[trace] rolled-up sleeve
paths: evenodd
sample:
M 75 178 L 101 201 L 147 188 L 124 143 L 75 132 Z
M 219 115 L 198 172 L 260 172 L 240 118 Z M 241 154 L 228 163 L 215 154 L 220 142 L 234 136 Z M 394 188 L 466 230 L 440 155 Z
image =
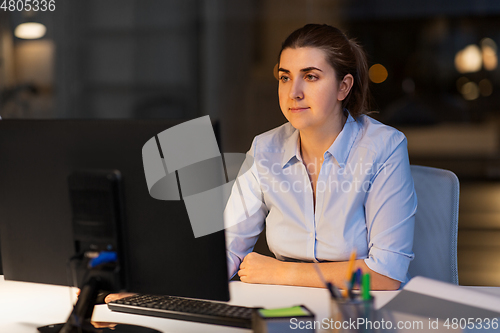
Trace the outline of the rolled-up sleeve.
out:
M 228 270 L 228 275 L 230 279 L 236 274 L 243 259 L 246 255 L 252 251 L 258 238 L 264 227 L 264 222 L 268 212 L 267 208 L 263 202 L 261 187 L 258 178 L 257 169 L 254 159 L 250 168 L 245 172 L 238 176 L 232 190 L 224 212 Z M 255 159 L 253 152 L 254 142 L 252 148 L 247 154 Z
M 409 265 L 414 256 L 412 249 L 413 242 L 415 215 L 417 207 L 417 200 L 409 163 L 406 138 L 403 138 L 384 163 L 380 165 L 371 181 L 371 186 L 366 196 L 365 209 L 368 243 L 368 256 L 365 260 L 366 265 L 371 269 L 376 272 L 402 282 L 406 282 L 406 277 Z

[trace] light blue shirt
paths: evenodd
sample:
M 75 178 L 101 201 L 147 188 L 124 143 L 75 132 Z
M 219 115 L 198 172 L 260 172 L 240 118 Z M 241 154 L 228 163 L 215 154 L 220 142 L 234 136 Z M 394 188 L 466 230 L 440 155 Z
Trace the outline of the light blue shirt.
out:
M 254 158 L 253 164 L 249 171 L 239 177 L 233 189 L 225 211 L 226 234 L 229 276 L 233 276 L 237 271 L 244 257 L 251 252 L 265 222 L 269 247 L 278 260 L 312 262 L 349 260 L 352 249 L 356 249 L 357 259 L 363 259 L 370 269 L 403 283 L 407 281 L 407 270 L 414 255 L 412 251 L 414 227 L 414 216 L 418 205 L 409 163 L 406 138 L 402 133 L 367 116 L 362 116 L 355 120 L 350 114 L 339 136 L 324 154 L 324 160 L 317 180 L 315 208 L 310 180 L 300 154 L 299 132 L 288 123 L 256 137 L 248 154 Z

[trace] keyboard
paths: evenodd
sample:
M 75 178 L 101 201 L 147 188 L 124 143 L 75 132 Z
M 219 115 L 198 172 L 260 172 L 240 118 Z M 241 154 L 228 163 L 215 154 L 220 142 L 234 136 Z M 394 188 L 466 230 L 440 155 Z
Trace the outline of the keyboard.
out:
M 239 306 L 230 305 L 222 303 L 184 298 L 171 296 L 136 295 L 109 302 L 107 307 L 113 311 L 152 316 L 181 320 L 219 325 L 246 328 L 251 328 L 252 308 Z

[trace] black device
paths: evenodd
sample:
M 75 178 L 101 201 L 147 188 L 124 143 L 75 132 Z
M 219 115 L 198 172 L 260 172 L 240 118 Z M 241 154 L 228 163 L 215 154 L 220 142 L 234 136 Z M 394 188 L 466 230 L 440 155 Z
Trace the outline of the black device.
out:
M 145 295 L 140 294 L 110 302 L 108 306 L 111 310 L 121 312 L 159 317 L 220 325 L 244 328 L 251 328 L 252 324 L 253 308 L 230 305 L 222 303 L 171 296 Z
M 94 277 L 99 278 L 100 289 L 107 290 L 120 290 L 126 288 L 125 259 L 124 247 L 125 243 L 124 235 L 125 231 L 124 197 L 121 173 L 117 170 L 79 170 L 69 175 L 68 180 L 69 193 L 72 215 L 73 244 L 75 254 L 69 264 L 74 276 L 72 280 L 76 286 L 81 286 L 88 280 Z
M 126 257 L 124 253 L 124 205 L 121 173 L 116 170 L 90 170 L 88 171 L 77 171 L 69 175 L 68 180 L 69 194 L 71 205 L 74 255 L 69 259 L 68 264 L 74 285 L 81 287 L 81 293 L 66 323 L 51 324 L 37 329 L 43 333 L 50 333 L 97 332 L 91 321 L 94 306 L 100 290 L 119 290 L 126 287 L 124 270 Z M 134 332 L 146 332 L 157 333 L 157 331 L 137 326 L 127 325 L 127 329 Z
M 125 262 L 119 267 L 124 275 L 118 278 L 119 284 L 111 284 L 111 292 L 121 288 L 133 292 L 176 296 L 225 301 L 229 299 L 224 230 L 199 238 L 194 237 L 184 203 L 180 201 L 161 201 L 152 198 L 148 192 L 142 163 L 142 147 L 151 137 L 180 122 L 164 120 L 3 120 L 0 124 L 0 183 L 2 187 L 0 194 L 0 242 L 5 280 L 12 280 L 64 285 L 68 285 L 67 267 L 69 258 L 75 255 L 75 243 L 83 247 L 91 244 L 84 241 L 85 233 L 78 233 L 78 223 L 74 224 L 77 232 L 73 238 L 72 216 L 72 205 L 69 194 L 68 177 L 80 170 L 117 170 L 120 174 L 124 202 L 123 209 L 125 232 L 123 236 Z

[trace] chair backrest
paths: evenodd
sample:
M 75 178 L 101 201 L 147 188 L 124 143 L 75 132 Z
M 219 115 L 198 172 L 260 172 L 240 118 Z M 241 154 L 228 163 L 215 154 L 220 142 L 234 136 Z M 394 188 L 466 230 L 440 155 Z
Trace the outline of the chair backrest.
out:
M 418 206 L 415 221 L 415 229 L 413 250 L 416 258 L 410 263 L 409 272 L 411 276 L 423 276 L 442 281 L 458 284 L 457 253 L 458 220 L 459 204 L 459 180 L 453 172 L 447 170 L 421 166 L 412 165 L 411 169 L 418 201 Z

